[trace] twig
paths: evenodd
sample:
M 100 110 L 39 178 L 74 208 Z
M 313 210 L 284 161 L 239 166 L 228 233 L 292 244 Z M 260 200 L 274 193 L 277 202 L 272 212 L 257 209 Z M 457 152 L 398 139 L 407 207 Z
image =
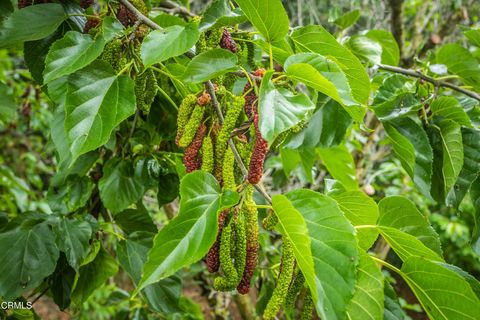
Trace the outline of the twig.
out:
M 389 71 L 405 75 L 422 79 L 435 85 L 435 86 L 439 86 L 449 88 L 456 91 L 464 94 L 479 101 L 480 101 L 480 94 L 463 88 L 448 82 L 444 81 L 437 80 L 429 76 L 425 75 L 418 71 L 406 69 L 394 66 L 379 64 L 378 67 L 383 70 Z
M 31 303 L 32 305 L 36 303 L 50 288 L 51 287 L 48 287 L 44 289 Z
M 129 35 L 128 40 L 128 41 L 132 41 L 134 40 L 136 36 L 136 32 L 138 28 L 142 23 L 142 20 L 138 19 L 140 20 L 137 20 L 133 26 L 133 30 L 131 34 Z
M 161 7 L 173 10 L 172 11 L 172 12 L 181 14 L 182 15 L 188 17 L 195 17 L 195 14 L 191 13 L 188 9 L 172 1 L 168 0 L 165 0 L 160 3 L 160 7 Z
M 216 97 L 215 90 L 213 85 L 211 81 L 207 81 L 205 84 L 208 93 L 210 94 L 212 103 L 219 119 L 219 123 L 223 125 L 224 119 L 220 106 Z M 233 153 L 235 159 L 241 171 L 245 178 L 248 176 L 248 171 L 244 164 L 238 151 L 232 139 L 233 138 L 229 138 L 228 143 Z M 271 204 L 272 202 L 271 198 L 265 190 L 261 188 L 257 185 L 254 185 L 255 189 Z
M 146 25 L 154 29 L 159 30 L 163 29 L 157 24 L 144 15 L 137 9 L 127 0 L 119 0 L 126 8 L 136 15 L 137 19 L 142 21 Z M 220 122 L 220 124 L 223 124 L 224 118 L 219 104 L 216 96 L 214 87 L 212 82 L 210 80 L 205 82 L 205 84 L 207 91 L 211 96 L 212 102 Z M 248 176 L 248 171 L 245 166 L 237 149 L 231 137 L 228 141 L 228 144 L 232 150 L 234 157 L 244 176 Z M 254 184 L 255 189 L 271 204 L 272 202 L 271 198 L 266 191 L 259 186 Z M 192 51 L 189 51 L 184 54 L 189 58 L 193 58 L 196 54 Z

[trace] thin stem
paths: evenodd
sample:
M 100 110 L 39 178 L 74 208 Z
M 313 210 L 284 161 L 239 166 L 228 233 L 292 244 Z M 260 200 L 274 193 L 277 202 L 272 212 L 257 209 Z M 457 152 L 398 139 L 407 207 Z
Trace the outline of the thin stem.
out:
M 383 260 L 373 256 L 370 256 L 371 258 L 380 264 L 395 272 L 400 275 L 403 275 L 403 272 L 401 270 L 387 262 Z
M 140 20 L 145 24 L 151 28 L 154 29 L 158 30 L 162 30 L 162 28 L 157 24 L 151 20 L 142 13 L 132 4 L 127 0 L 119 0 L 120 3 L 124 5 L 127 9 L 133 13 L 134 13 L 138 20 Z
M 456 91 L 464 94 L 479 101 L 480 101 L 480 94 L 463 88 L 448 82 L 439 80 L 423 74 L 418 71 L 410 70 L 394 66 L 379 64 L 378 66 L 380 69 L 401 74 L 417 78 L 422 79 L 435 85 L 435 86 L 439 86 L 449 88 Z
M 274 208 L 270 205 L 256 205 L 255 207 L 259 209 L 272 209 Z
M 375 225 L 358 225 L 353 227 L 356 229 L 370 229 L 377 228 L 377 226 Z

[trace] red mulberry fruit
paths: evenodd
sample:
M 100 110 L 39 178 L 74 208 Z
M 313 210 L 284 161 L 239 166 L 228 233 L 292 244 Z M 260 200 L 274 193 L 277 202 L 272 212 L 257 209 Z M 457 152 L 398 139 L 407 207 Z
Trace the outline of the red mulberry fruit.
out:
M 202 146 L 203 140 L 205 136 L 206 132 L 206 128 L 205 124 L 201 124 L 191 144 L 186 148 L 183 160 L 187 173 L 189 173 L 194 171 L 200 169 L 201 165 L 201 159 L 199 159 L 199 152 Z
M 228 28 L 224 28 L 223 31 L 222 37 L 220 41 L 220 47 L 224 49 L 230 50 L 231 52 L 236 53 L 238 50 L 237 46 L 231 35 L 227 29 Z
M 265 158 L 268 150 L 268 145 L 261 135 L 260 131 L 258 127 L 258 114 L 254 115 L 255 136 L 256 138 L 254 148 L 250 162 L 248 179 L 249 183 L 253 184 L 257 184 L 261 180 Z
M 84 27 L 83 32 L 85 34 L 89 33 L 90 30 L 97 27 L 100 24 L 101 20 L 97 17 L 89 17 Z
M 93 6 L 94 0 L 80 0 L 80 2 L 79 3 L 81 8 L 85 9 L 91 6 L 92 4 Z
M 207 268 L 210 273 L 214 273 L 218 271 L 220 266 L 219 254 L 220 248 L 220 241 L 224 222 L 229 212 L 229 209 L 223 211 L 219 214 L 218 221 L 218 231 L 215 243 L 210 248 L 206 258 L 206 262 Z

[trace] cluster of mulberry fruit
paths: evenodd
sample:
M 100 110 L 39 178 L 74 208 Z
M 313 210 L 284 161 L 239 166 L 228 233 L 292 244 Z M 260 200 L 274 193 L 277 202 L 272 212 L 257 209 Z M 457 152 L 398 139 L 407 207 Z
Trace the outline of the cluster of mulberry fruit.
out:
M 85 9 L 93 5 L 94 1 L 95 0 L 80 0 L 79 3 L 80 7 L 84 9 Z

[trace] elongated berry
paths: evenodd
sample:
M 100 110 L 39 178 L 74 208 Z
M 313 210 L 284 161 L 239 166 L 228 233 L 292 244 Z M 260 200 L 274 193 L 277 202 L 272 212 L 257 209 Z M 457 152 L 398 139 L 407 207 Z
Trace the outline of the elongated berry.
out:
M 260 132 L 258 125 L 258 114 L 254 114 L 255 139 L 255 143 L 252 155 L 250 160 L 249 169 L 248 179 L 249 183 L 253 184 L 257 184 L 261 179 L 263 172 L 263 168 L 266 155 L 268 151 L 268 146 L 267 142 L 263 138 Z
M 236 53 L 238 50 L 237 46 L 230 33 L 227 29 L 228 28 L 223 28 L 222 39 L 221 37 L 220 43 L 220 47 L 224 49 L 226 49 L 234 53 Z
M 197 105 L 194 109 L 185 127 L 185 129 L 179 141 L 178 145 L 184 148 L 190 145 L 203 119 L 205 108 L 202 106 Z
M 229 209 L 226 209 L 219 214 L 218 221 L 218 230 L 215 242 L 209 250 L 208 255 L 207 253 L 206 260 L 207 268 L 210 273 L 214 273 L 218 271 L 220 266 L 220 259 L 219 261 L 220 253 L 220 248 L 221 236 L 225 219 L 229 213 Z
M 201 160 L 199 157 L 199 152 L 202 146 L 203 140 L 205 136 L 206 132 L 206 126 L 202 123 L 199 127 L 192 142 L 185 150 L 183 161 L 187 172 L 188 173 L 192 172 L 201 168 Z

